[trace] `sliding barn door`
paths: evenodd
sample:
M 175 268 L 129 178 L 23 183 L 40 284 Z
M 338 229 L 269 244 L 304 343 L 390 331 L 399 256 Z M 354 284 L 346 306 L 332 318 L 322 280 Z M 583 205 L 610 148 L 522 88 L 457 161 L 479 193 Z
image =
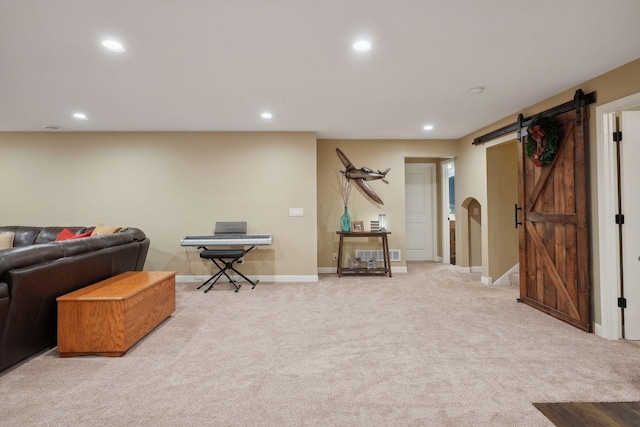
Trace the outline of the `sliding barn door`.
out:
M 587 108 L 581 108 L 581 123 L 576 122 L 576 109 L 553 117 L 562 127 L 561 145 L 550 164 L 539 167 L 526 155 L 527 127 L 521 128 L 521 139 L 518 144 L 519 156 L 519 205 L 518 220 L 522 223 L 519 228 L 520 272 L 520 301 L 586 331 L 591 331 L 591 289 L 589 217 L 589 199 L 587 175 Z

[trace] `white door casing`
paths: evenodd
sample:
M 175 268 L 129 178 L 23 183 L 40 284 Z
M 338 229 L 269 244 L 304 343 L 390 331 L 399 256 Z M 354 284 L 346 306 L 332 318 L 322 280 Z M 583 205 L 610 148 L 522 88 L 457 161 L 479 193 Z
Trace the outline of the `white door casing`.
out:
M 637 186 L 640 181 L 640 175 L 637 162 L 640 157 L 640 111 L 622 111 L 621 116 L 622 141 L 620 145 L 621 191 L 622 213 L 624 217 L 622 228 L 623 290 L 627 305 L 624 311 L 624 338 L 631 340 L 640 340 L 640 199 L 637 195 Z
M 618 193 L 617 174 L 617 151 L 611 134 L 616 130 L 615 123 L 616 114 L 623 111 L 640 108 L 640 92 L 596 107 L 596 166 L 597 204 L 598 280 L 600 291 L 600 323 L 595 325 L 595 333 L 599 336 L 609 339 L 622 339 L 621 312 L 617 305 L 617 300 L 620 295 L 620 257 L 618 233 L 618 227 L 614 221 L 617 211 Z

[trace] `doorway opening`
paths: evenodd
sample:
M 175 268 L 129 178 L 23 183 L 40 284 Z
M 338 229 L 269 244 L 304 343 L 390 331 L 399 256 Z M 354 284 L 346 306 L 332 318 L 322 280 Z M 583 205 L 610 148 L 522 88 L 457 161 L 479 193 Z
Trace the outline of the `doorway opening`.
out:
M 519 241 L 518 230 L 514 218 L 514 210 L 518 202 L 518 144 L 517 139 L 512 139 L 503 143 L 493 145 L 486 148 L 487 178 L 487 211 L 486 220 L 489 238 L 486 246 L 488 251 L 488 263 L 486 270 L 494 285 L 510 284 L 510 275 L 519 271 Z
M 481 205 L 475 198 L 469 197 L 461 204 L 466 214 L 467 222 L 467 231 L 466 235 L 467 241 L 469 268 L 469 272 L 474 273 L 482 273 L 482 247 L 481 232 L 482 226 Z
M 441 245 L 442 249 L 442 257 L 443 263 L 456 265 L 455 225 L 455 165 L 453 160 L 448 160 L 441 163 L 442 201 L 442 211 L 441 215 L 442 221 L 442 241 Z
M 405 168 L 405 197 L 406 257 L 407 261 L 437 261 L 437 196 L 436 163 L 406 163 Z

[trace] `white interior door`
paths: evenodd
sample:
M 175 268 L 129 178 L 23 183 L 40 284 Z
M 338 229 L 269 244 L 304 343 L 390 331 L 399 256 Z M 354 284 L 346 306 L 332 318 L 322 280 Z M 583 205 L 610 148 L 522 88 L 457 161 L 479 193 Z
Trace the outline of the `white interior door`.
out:
M 436 169 L 434 163 L 410 163 L 405 165 L 405 203 L 406 225 L 406 257 L 408 261 L 436 260 L 437 252 L 436 201 Z
M 634 340 L 640 340 L 640 199 L 637 194 L 637 188 L 640 177 L 638 162 L 640 158 L 640 111 L 623 111 L 621 121 L 622 139 L 620 151 L 621 165 L 621 189 L 622 213 L 624 217 L 622 240 L 622 247 L 624 287 L 624 296 L 627 301 L 627 307 L 624 311 L 625 339 Z

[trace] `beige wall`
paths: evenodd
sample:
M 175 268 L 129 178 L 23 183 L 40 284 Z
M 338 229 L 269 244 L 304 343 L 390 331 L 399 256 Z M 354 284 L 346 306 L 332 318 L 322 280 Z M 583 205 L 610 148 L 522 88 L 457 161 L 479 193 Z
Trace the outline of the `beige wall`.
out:
M 468 197 L 474 197 L 480 202 L 484 214 L 487 204 L 487 189 L 486 176 L 486 151 L 491 143 L 479 146 L 471 145 L 474 138 L 515 122 L 519 113 L 529 117 L 573 99 L 576 89 L 582 89 L 585 93 L 596 92 L 597 101 L 589 107 L 590 115 L 589 129 L 591 194 L 591 211 L 593 282 L 594 320 L 599 323 L 600 309 L 598 273 L 597 206 L 595 145 L 596 141 L 595 126 L 595 108 L 600 105 L 640 92 L 640 58 L 630 63 L 569 89 L 541 102 L 518 111 L 507 117 L 458 140 L 459 154 L 456 163 L 456 204 Z M 483 226 L 482 234 L 483 240 L 483 275 L 488 276 L 489 254 L 487 239 L 489 234 L 488 224 Z M 460 246 L 465 245 L 464 240 L 458 238 L 458 230 L 456 230 L 456 241 L 460 240 Z M 512 140 L 514 136 L 504 136 L 503 141 Z M 461 253 L 469 248 L 459 246 Z
M 514 206 L 518 201 L 518 179 L 517 142 L 513 140 L 506 143 L 491 147 L 487 149 L 487 223 L 489 239 L 488 244 L 489 255 L 488 260 L 488 274 L 495 282 L 519 262 L 519 248 L 518 231 L 515 227 Z
M 251 254 L 245 267 L 247 273 L 271 276 L 315 276 L 318 268 L 336 267 L 331 255 L 337 251 L 338 218 L 342 213 L 342 203 L 333 188 L 336 169 L 343 168 L 334 150 L 339 146 L 357 167 L 367 166 L 373 169 L 392 168 L 388 175 L 389 185 L 373 180 L 372 186 L 386 204 L 380 209 L 355 189 L 349 205 L 353 219 L 368 222 L 382 212 L 388 214 L 391 249 L 404 249 L 404 162 L 451 158 L 456 159 L 456 203 L 458 212 L 463 201 L 473 197 L 480 203 L 480 218 L 486 219 L 493 203 L 489 200 L 487 188 L 487 148 L 498 142 L 472 147 L 473 138 L 514 122 L 519 112 L 527 117 L 572 99 L 576 88 L 597 92 L 597 102 L 589 108 L 593 117 L 595 107 L 640 91 L 640 59 L 633 62 L 524 109 L 458 140 L 317 140 L 313 132 L 257 133 L 101 133 L 0 133 L 0 153 L 4 160 L 0 195 L 4 201 L 0 220 L 5 224 L 58 225 L 91 225 L 97 223 L 137 226 L 145 231 L 152 241 L 146 269 L 175 269 L 181 274 L 206 275 L 210 267 L 200 261 L 195 250 L 186 251 L 178 245 L 184 235 L 210 232 L 217 220 L 248 220 L 250 232 L 273 232 L 275 237 L 274 245 Z M 595 158 L 592 154 L 590 161 L 591 181 L 595 316 L 599 315 L 599 294 L 597 254 Z M 491 276 L 494 263 L 511 254 L 501 249 L 490 249 L 489 221 L 484 220 L 481 229 L 483 276 Z M 470 266 L 468 241 L 462 238 L 468 227 L 457 218 L 457 265 Z M 589 129 L 590 151 L 595 154 L 595 120 L 592 116 Z M 303 207 L 306 215 L 300 218 L 287 216 L 289 207 Z M 501 143 L 514 137 L 506 136 Z
M 466 201 L 466 207 L 473 198 L 478 201 L 481 211 L 485 209 L 487 204 L 486 189 L 486 162 L 484 148 L 476 150 L 469 150 L 464 148 L 463 144 L 459 144 L 460 151 L 455 161 L 455 192 L 456 214 L 456 265 L 463 267 L 470 267 L 469 228 L 468 211 L 464 204 Z M 487 276 L 488 272 L 484 268 L 488 261 L 486 257 L 487 251 L 481 250 L 481 255 L 483 269 L 483 275 Z M 482 229 L 485 243 L 488 236 L 484 236 L 484 228 Z
M 388 224 L 390 249 L 402 249 L 402 261 L 392 263 L 392 267 L 404 267 L 405 231 L 404 165 L 406 161 L 440 158 L 454 158 L 458 146 L 453 140 L 317 140 L 318 184 L 318 266 L 322 269 L 336 268 L 337 264 L 332 258 L 332 254 L 338 252 L 338 241 L 339 219 L 343 211 L 343 202 L 335 190 L 336 180 L 335 171 L 344 168 L 336 153 L 336 148 L 340 148 L 356 168 L 368 167 L 374 170 L 392 168 L 387 175 L 388 185 L 380 181 L 370 181 L 370 185 L 383 201 L 384 205 L 379 207 L 354 186 L 349 204 L 349 210 L 354 221 L 365 221 L 365 230 L 369 230 L 369 221 L 378 219 L 378 213 L 386 213 Z M 378 248 L 379 244 L 375 239 L 362 238 L 349 245 L 348 250 Z M 352 251 L 346 255 L 353 255 Z
M 316 133 L 74 133 L 43 132 L 39 133 L 0 133 L 0 151 L 4 162 L 0 195 L 3 202 L 1 223 L 18 225 L 93 225 L 100 222 L 111 225 L 134 226 L 142 229 L 152 240 L 145 270 L 175 270 L 182 275 L 205 275 L 211 270 L 210 262 L 202 263 L 196 249 L 185 250 L 178 243 L 187 234 L 210 234 L 216 221 L 247 220 L 249 233 L 274 233 L 274 245 L 254 250 L 247 258 L 243 273 L 264 276 L 317 276 Z M 289 207 L 304 208 L 304 217 L 289 217 Z

